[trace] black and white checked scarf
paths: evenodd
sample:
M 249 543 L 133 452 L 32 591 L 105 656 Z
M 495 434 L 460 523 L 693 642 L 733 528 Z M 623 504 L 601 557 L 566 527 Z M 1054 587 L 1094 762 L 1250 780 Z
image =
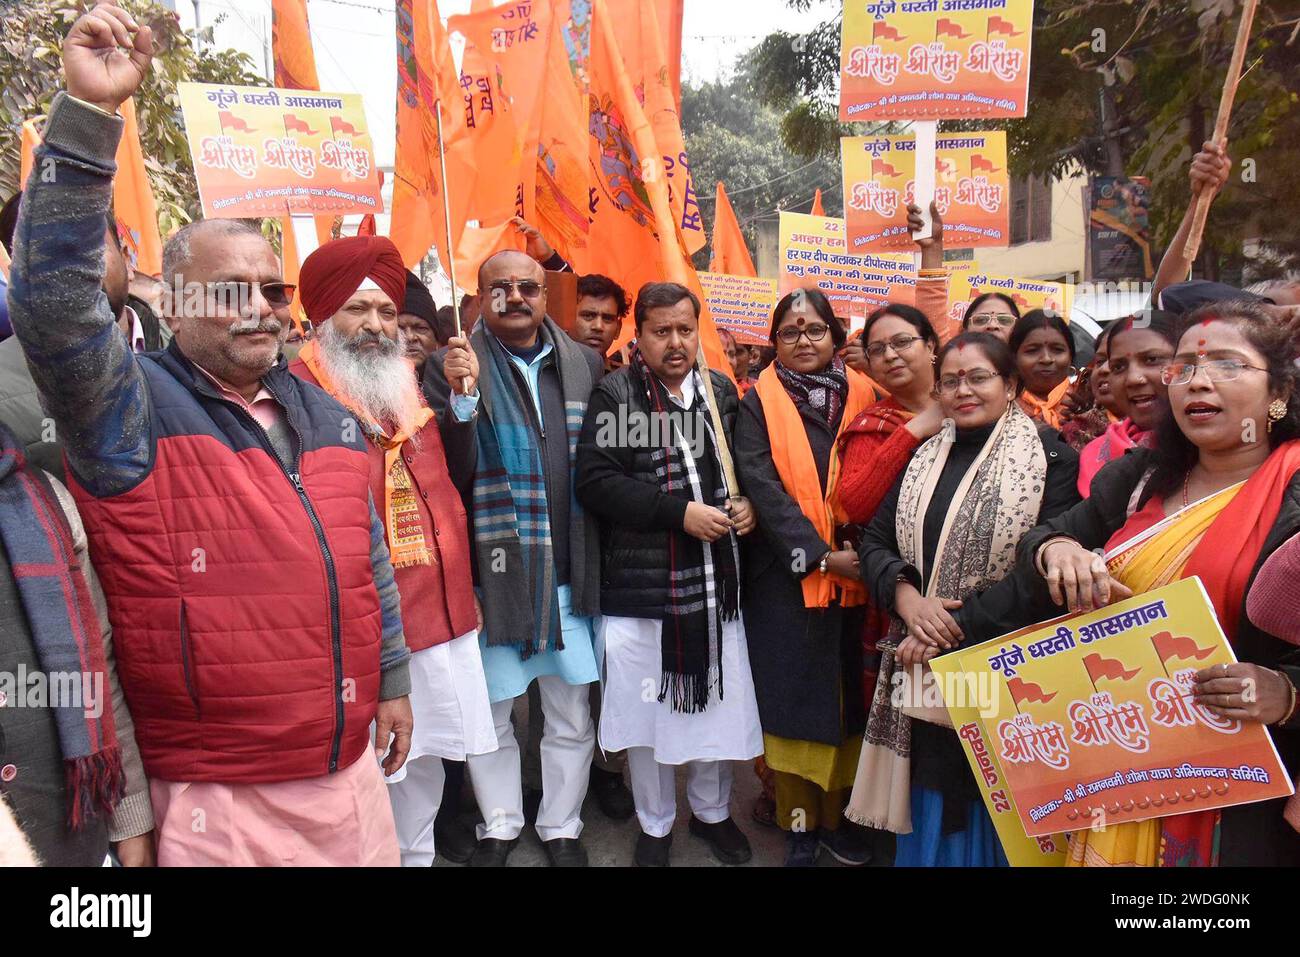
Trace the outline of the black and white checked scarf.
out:
M 662 621 L 661 650 L 663 669 L 659 701 L 668 699 L 674 712 L 693 713 L 706 710 L 711 688 L 716 684 L 719 701 L 723 696 L 722 654 L 722 622 L 734 620 L 739 614 L 738 545 L 734 531 L 715 543 L 703 542 L 678 529 L 668 533 L 669 587 Z M 645 391 L 652 415 L 671 424 L 665 443 L 652 451 L 652 467 L 665 495 L 722 508 L 728 496 L 723 469 L 717 452 L 719 437 L 714 433 L 703 390 L 708 387 L 697 371 L 692 371 L 697 403 L 689 413 L 671 403 L 667 390 L 647 368 L 639 350 L 632 351 L 631 366 Z M 719 486 L 704 493 L 690 444 L 680 425 L 683 417 L 693 412 L 706 431 L 710 444 L 707 451 L 714 456 Z

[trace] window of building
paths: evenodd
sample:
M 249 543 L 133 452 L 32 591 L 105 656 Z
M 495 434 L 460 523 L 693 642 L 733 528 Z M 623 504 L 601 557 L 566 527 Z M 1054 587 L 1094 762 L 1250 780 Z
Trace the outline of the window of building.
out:
M 1039 177 L 1018 177 L 1011 180 L 1010 242 L 1012 246 L 1028 242 L 1050 241 L 1051 237 L 1052 211 L 1051 203 L 1052 181 Z

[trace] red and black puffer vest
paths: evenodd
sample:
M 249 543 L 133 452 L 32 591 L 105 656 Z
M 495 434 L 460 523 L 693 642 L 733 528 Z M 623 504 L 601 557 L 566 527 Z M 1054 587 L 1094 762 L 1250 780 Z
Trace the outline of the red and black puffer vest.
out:
M 252 415 L 220 394 L 174 345 L 164 352 L 137 358 L 149 389 L 152 463 L 138 484 L 116 494 L 97 498 L 69 476 L 89 538 L 92 557 L 108 600 L 117 666 L 147 774 L 160 780 L 253 783 L 311 778 L 345 768 L 366 753 L 380 684 L 381 609 L 370 560 L 369 466 L 364 442 L 344 408 L 322 391 L 292 376 L 283 360 L 262 380 L 283 408 L 298 449 L 297 462 L 283 462 Z

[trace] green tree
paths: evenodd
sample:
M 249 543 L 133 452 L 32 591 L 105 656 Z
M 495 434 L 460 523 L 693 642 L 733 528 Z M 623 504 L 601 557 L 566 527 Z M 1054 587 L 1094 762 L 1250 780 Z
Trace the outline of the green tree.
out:
M 841 175 L 838 148 L 833 154 L 814 152 L 800 155 L 783 145 L 780 113 L 758 101 L 748 76 L 739 75 L 727 81 L 682 87 L 682 122 L 693 175 L 706 224 L 712 236 L 716 182 L 723 181 L 752 254 L 761 220 L 775 218 L 781 209 L 807 213 L 818 187 L 823 190 L 823 203 L 828 215 L 838 215 L 842 209 Z M 695 257 L 696 268 L 707 268 L 711 247 L 706 245 Z
M 1187 161 L 1212 130 L 1240 12 L 1237 0 L 1037 0 L 1035 14 L 1028 117 L 1014 121 L 945 123 L 944 129 L 1006 128 L 1012 169 L 1015 174 L 1058 175 L 1077 167 L 1088 172 L 1150 176 L 1153 182 L 1152 220 L 1157 244 L 1169 241 L 1188 202 Z M 1229 150 L 1237 164 L 1236 173 L 1216 202 L 1198 266 L 1202 275 L 1236 277 L 1243 264 L 1242 240 L 1257 234 L 1265 248 L 1250 264 L 1257 276 L 1300 267 L 1300 236 L 1292 226 L 1300 217 L 1300 191 L 1294 190 L 1294 167 L 1300 152 L 1300 20 L 1293 0 L 1261 0 L 1228 134 Z M 802 156 L 829 155 L 838 150 L 838 78 L 841 17 L 836 16 L 804 35 L 777 33 L 762 40 L 746 64 L 761 100 L 782 112 L 781 129 L 785 146 Z M 792 8 L 807 11 L 810 0 L 787 0 Z
M 138 21 L 152 27 L 155 56 L 151 70 L 135 100 L 140 137 L 163 236 L 200 215 L 199 200 L 177 92 L 178 82 L 189 81 L 265 86 L 268 82 L 255 72 L 251 58 L 234 50 L 211 50 L 211 27 L 198 36 L 183 31 L 175 14 L 148 0 L 120 0 L 120 4 Z M 0 197 L 10 197 L 19 187 L 21 124 L 27 119 L 44 116 L 61 85 L 60 51 L 64 35 L 87 5 L 76 0 L 28 0 L 20 5 L 9 6 L 0 17 L 0 157 Z

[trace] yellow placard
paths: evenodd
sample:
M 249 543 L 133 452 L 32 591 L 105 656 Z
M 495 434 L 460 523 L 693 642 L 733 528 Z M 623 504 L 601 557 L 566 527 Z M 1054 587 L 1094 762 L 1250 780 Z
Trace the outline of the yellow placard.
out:
M 1038 625 L 949 655 L 944 671 L 960 670 L 975 689 L 989 689 L 978 719 L 983 742 L 998 764 L 1025 833 L 1031 837 L 1219 808 L 1289 795 L 1293 786 L 1264 725 L 1220 717 L 1196 702 L 1191 691 L 1196 672 L 1235 660 L 1200 581 L 1192 577 L 1085 614 Z
M 1023 117 L 1027 111 L 1033 8 L 1032 0 L 860 0 L 845 3 L 842 27 L 840 117 L 843 121 Z
M 784 294 L 794 289 L 815 285 L 828 297 L 837 316 L 856 321 L 853 325 L 860 327 L 866 315 L 889 302 L 913 305 L 915 301 L 916 268 L 914 255 L 851 254 L 847 251 L 844 220 L 797 213 L 781 212 L 779 232 L 779 293 Z
M 1054 309 L 1068 322 L 1073 298 L 1072 284 L 988 274 L 973 268 L 969 269 L 950 269 L 949 288 L 949 328 L 960 329 L 962 318 L 971 301 L 987 292 L 999 292 L 1010 297 L 1016 304 L 1022 314 L 1033 309 Z
M 336 215 L 383 212 L 373 143 L 367 131 L 361 95 L 182 82 L 177 86 L 205 218 L 245 218 L 292 215 Z
M 740 344 L 770 345 L 768 333 L 771 325 L 772 315 L 778 296 L 776 280 L 758 277 L 738 276 L 720 273 L 700 272 L 698 276 L 704 292 L 707 307 L 717 325 L 732 332 Z
M 967 678 L 955 655 L 945 655 L 932 660 L 930 665 L 969 764 L 1009 864 L 1014 867 L 1045 867 L 1064 866 L 1068 849 L 1064 834 L 1030 837 L 1025 832 L 997 756 L 981 722 L 981 697 L 985 708 L 989 705 L 991 682 L 986 682 L 983 695 L 973 676 Z
M 1006 134 L 1002 130 L 939 136 L 935 144 L 935 202 L 943 223 L 944 248 L 1004 247 L 1009 244 L 1010 184 L 1006 153 Z M 914 201 L 916 137 L 882 135 L 841 138 L 841 147 L 848 250 L 855 254 L 865 251 L 910 251 L 915 248 L 907 224 L 907 205 Z

